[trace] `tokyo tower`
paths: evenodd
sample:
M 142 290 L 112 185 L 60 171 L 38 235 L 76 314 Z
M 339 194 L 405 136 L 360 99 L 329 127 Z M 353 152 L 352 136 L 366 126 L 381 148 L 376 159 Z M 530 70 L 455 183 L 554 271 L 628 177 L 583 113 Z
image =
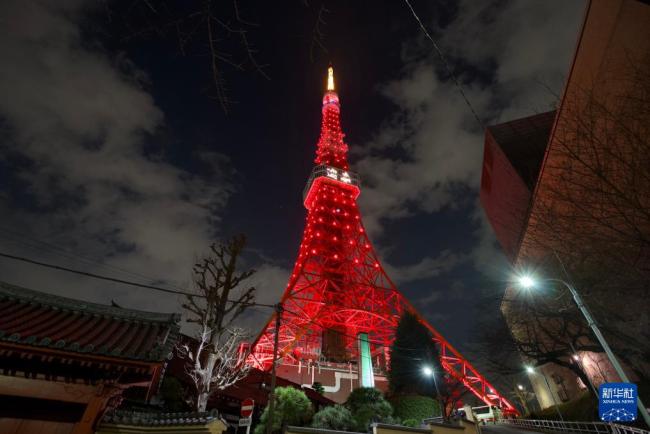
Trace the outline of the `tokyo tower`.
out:
M 343 401 L 353 388 L 374 386 L 385 389 L 387 385 L 385 374 L 388 364 L 388 351 L 394 338 L 395 329 L 402 312 L 409 311 L 422 318 L 400 292 L 384 271 L 365 231 L 356 201 L 360 193 L 360 178 L 349 170 L 347 156 L 348 150 L 340 124 L 340 103 L 335 88 L 332 66 L 328 70 L 327 89 L 323 97 L 321 131 L 317 146 L 315 164 L 303 193 L 303 202 L 308 212 L 302 240 L 295 265 L 282 299 L 283 308 L 279 330 L 275 326 L 275 315 L 270 319 L 253 344 L 250 361 L 256 367 L 267 370 L 272 366 L 275 334 L 278 333 L 278 375 L 306 386 L 319 382 L 323 385 L 327 396 L 336 401 Z M 422 323 L 431 331 L 440 351 L 442 365 L 451 378 L 461 382 L 475 395 L 487 404 L 500 406 L 505 412 L 516 413 L 515 408 L 504 398 L 431 325 L 422 319 Z

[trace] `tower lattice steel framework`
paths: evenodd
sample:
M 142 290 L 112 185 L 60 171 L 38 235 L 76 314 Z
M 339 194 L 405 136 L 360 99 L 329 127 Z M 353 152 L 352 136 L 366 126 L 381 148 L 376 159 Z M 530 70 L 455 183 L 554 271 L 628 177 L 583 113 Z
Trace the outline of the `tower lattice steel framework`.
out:
M 393 341 L 396 325 L 403 311 L 413 312 L 431 332 L 439 348 L 442 366 L 451 377 L 461 382 L 476 396 L 488 405 L 497 405 L 508 413 L 517 413 L 516 409 L 435 329 L 423 319 L 399 291 L 383 269 L 366 233 L 356 201 L 360 192 L 359 177 L 349 170 L 347 155 L 348 150 L 340 124 L 340 102 L 334 86 L 333 70 L 330 66 L 327 89 L 323 98 L 321 133 L 318 143 L 314 168 L 303 193 L 304 204 L 308 211 L 305 230 L 294 269 L 282 298 L 283 312 L 279 335 L 278 357 L 287 362 L 322 358 L 327 334 L 333 332 L 340 341 L 348 360 L 354 360 L 357 353 L 357 337 L 359 333 L 368 333 L 373 356 L 387 358 L 387 351 Z M 275 314 L 254 342 L 250 360 L 256 367 L 267 370 L 272 365 L 275 331 Z

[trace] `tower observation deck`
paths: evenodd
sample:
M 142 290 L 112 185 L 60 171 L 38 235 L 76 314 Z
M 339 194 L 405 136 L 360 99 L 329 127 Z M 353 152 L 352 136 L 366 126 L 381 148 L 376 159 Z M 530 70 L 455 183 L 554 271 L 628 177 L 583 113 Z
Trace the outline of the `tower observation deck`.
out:
M 319 380 L 324 386 L 326 396 L 338 401 L 343 401 L 352 388 L 385 383 L 385 373 L 389 365 L 389 351 L 400 316 L 405 310 L 414 313 L 431 332 L 441 354 L 441 364 L 450 377 L 460 382 L 486 404 L 499 406 L 507 413 L 516 413 L 516 409 L 502 396 L 487 381 L 442 335 L 423 319 L 399 291 L 383 269 L 364 228 L 356 200 L 361 192 L 359 176 L 350 170 L 347 156 L 348 150 L 340 124 L 340 102 L 335 87 L 333 71 L 332 66 L 328 70 L 328 84 L 323 97 L 321 130 L 316 151 L 315 165 L 303 193 L 303 201 L 307 211 L 306 224 L 294 268 L 282 298 L 283 311 L 279 329 L 275 327 L 275 314 L 269 320 L 253 344 L 249 362 L 260 369 L 270 369 L 273 361 L 274 337 L 278 333 L 278 375 L 308 386 Z

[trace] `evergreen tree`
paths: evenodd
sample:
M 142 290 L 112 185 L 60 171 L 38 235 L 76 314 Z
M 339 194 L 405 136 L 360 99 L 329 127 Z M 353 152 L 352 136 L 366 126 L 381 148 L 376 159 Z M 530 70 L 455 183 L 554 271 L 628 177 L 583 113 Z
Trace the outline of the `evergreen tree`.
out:
M 388 374 L 390 389 L 393 394 L 418 394 L 426 396 L 435 396 L 436 392 L 432 378 L 427 378 L 422 371 L 426 367 L 432 368 L 436 375 L 436 379 L 439 389 L 443 382 L 442 369 L 440 364 L 438 352 L 430 332 L 419 320 L 416 316 L 406 311 L 400 319 L 396 329 L 395 338 L 390 350 L 390 368 Z

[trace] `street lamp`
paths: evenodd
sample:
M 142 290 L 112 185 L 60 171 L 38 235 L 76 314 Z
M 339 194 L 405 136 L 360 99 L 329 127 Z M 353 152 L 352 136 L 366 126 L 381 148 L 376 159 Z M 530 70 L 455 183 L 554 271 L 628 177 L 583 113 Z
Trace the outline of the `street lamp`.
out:
M 443 405 L 441 396 L 438 388 L 434 370 L 432 367 L 428 366 L 424 366 L 422 369 L 422 373 L 427 377 L 429 377 L 433 379 L 434 385 L 436 392 L 440 409 L 441 415 L 444 420 L 444 410 L 442 406 Z
M 535 286 L 535 282 L 532 277 L 527 275 L 524 275 L 519 277 L 519 283 L 523 288 L 528 289 L 529 289 Z
M 540 374 L 544 380 L 554 405 L 557 413 L 561 421 L 564 422 L 564 420 L 560 410 L 559 411 L 559 406 L 556 400 L 546 376 L 543 372 L 540 372 Z M 531 375 L 536 373 L 535 369 L 534 368 L 530 366 L 526 366 L 526 372 Z
M 574 300 L 600 344 L 604 350 L 609 360 L 616 372 L 623 382 L 629 383 L 630 381 L 599 329 L 587 307 L 580 296 L 577 291 L 572 285 L 561 279 L 551 278 L 547 278 L 543 281 L 555 282 L 560 283 L 566 287 L 570 292 Z M 536 280 L 530 275 L 521 275 L 518 280 L 521 286 L 528 289 L 536 287 Z M 640 397 L 637 397 L 637 406 L 647 425 L 650 426 L 650 416 Z
M 520 391 L 523 391 L 524 390 L 524 386 L 520 384 L 518 384 L 517 387 Z

